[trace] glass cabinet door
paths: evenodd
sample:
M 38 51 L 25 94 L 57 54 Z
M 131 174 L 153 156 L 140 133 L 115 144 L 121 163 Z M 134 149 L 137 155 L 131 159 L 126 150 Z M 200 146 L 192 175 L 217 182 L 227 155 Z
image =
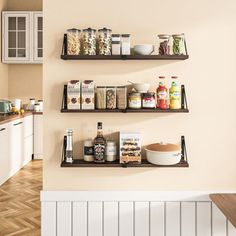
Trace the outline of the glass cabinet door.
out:
M 26 61 L 30 60 L 29 43 L 29 20 L 30 16 L 29 14 L 19 13 L 18 14 L 14 13 L 7 13 L 4 19 L 5 27 L 4 35 L 5 39 L 4 50 L 4 56 L 6 61 Z
M 43 18 L 42 13 L 34 13 L 34 60 L 37 61 L 42 61 L 43 57 Z

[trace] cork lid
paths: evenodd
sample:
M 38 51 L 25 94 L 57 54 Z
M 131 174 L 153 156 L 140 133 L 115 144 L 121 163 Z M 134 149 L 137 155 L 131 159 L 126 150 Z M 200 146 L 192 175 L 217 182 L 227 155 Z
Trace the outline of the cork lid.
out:
M 146 149 L 152 151 L 167 152 L 177 151 L 181 151 L 181 149 L 180 145 L 176 144 L 167 143 L 161 142 L 162 143 L 157 143 L 151 144 L 146 147 Z

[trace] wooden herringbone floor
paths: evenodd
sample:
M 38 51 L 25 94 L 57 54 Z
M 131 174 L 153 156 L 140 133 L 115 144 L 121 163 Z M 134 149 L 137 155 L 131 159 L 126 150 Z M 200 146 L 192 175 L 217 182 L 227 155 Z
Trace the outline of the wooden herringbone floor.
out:
M 0 236 L 40 236 L 40 191 L 42 188 L 42 161 L 38 160 L 32 161 L 15 175 L 0 187 Z

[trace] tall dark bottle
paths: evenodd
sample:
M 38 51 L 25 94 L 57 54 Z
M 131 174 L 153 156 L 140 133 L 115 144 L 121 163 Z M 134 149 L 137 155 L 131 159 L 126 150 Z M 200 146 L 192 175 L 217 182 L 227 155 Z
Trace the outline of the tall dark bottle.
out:
M 103 135 L 102 126 L 102 122 L 98 122 L 97 127 L 97 135 L 94 140 L 94 161 L 97 163 L 101 163 L 105 162 L 105 154 L 106 140 Z

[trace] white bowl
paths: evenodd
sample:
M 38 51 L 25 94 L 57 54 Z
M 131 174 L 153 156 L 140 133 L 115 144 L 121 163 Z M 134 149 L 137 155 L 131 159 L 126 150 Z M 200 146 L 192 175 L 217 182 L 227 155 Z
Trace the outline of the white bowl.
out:
M 161 165 L 165 166 L 174 165 L 179 163 L 181 159 L 181 153 L 179 152 L 162 152 L 147 150 L 146 148 L 146 151 L 147 161 L 153 164 L 157 165 Z
M 138 92 L 142 93 L 146 93 L 149 89 L 150 88 L 150 84 L 146 83 L 133 83 L 132 85 L 134 89 Z
M 154 49 L 154 45 L 148 44 L 145 44 L 141 45 L 136 45 L 134 46 L 134 50 L 135 54 L 142 55 L 151 55 L 149 54 L 153 53 Z

